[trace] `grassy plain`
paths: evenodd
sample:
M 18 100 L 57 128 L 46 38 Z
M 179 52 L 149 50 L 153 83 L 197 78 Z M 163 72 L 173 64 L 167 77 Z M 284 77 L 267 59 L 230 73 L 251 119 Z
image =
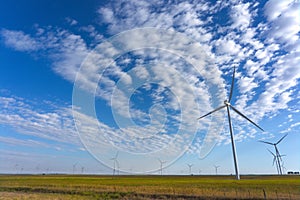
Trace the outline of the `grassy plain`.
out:
M 49 175 L 0 175 L 0 199 L 28 199 L 32 200 L 39 199 L 130 199 L 300 199 L 300 176 L 242 176 L 240 181 L 235 181 L 233 176 L 113 176 L 103 176 Z

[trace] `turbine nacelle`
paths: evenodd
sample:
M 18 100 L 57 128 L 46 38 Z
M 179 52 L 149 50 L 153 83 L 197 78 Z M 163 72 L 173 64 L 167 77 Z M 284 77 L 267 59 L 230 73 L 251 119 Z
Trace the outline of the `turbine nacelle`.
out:
M 227 100 L 225 100 L 224 103 L 226 106 L 230 106 L 231 105 L 229 101 Z

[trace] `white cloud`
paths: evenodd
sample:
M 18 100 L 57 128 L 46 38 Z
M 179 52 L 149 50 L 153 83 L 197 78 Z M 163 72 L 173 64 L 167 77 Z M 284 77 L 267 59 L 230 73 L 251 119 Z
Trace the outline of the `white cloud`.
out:
M 55 109 L 55 107 L 52 112 L 39 112 L 29 104 L 25 102 L 21 99 L 16 97 L 0 97 L 1 100 L 0 105 L 1 109 L 0 116 L 0 123 L 7 126 L 10 126 L 20 133 L 34 136 L 45 139 L 52 140 L 64 143 L 67 143 L 79 145 L 80 143 L 76 133 L 72 119 L 72 115 L 70 109 L 64 108 Z M 31 140 L 31 145 L 33 142 Z M 12 142 L 12 138 L 10 141 Z
M 60 44 L 58 48 L 53 51 L 57 51 L 56 52 L 52 57 L 54 61 L 53 65 L 53 69 L 59 74 L 66 79 L 72 82 L 74 82 L 76 77 L 76 74 L 82 62 L 87 55 L 89 51 L 83 39 L 78 35 L 67 33 L 62 32 L 63 35 L 58 39 L 62 40 L 58 43 Z
M 219 39 L 221 40 L 217 40 L 215 44 L 216 48 L 216 50 L 217 54 L 224 55 L 224 54 L 229 56 L 236 55 L 241 51 L 241 49 L 240 45 L 235 42 L 236 41 L 224 39 Z
M 265 6 L 265 13 L 267 16 L 271 24 L 271 29 L 269 34 L 272 38 L 271 42 L 272 41 L 280 40 L 279 41 L 279 42 L 288 46 L 296 43 L 299 41 L 300 21 L 299 11 L 300 5 L 299 1 L 288 0 L 286 1 L 277 1 L 272 0 L 272 1 L 267 2 Z
M 23 140 L 12 137 L 6 137 L 0 136 L 0 142 L 6 144 L 7 144 L 15 146 L 23 146 L 34 147 L 34 148 L 38 147 L 49 148 L 53 148 L 49 144 L 35 140 L 29 139 Z
M 289 5 L 293 2 L 297 2 L 293 0 L 278 1 L 276 0 L 269 0 L 265 5 L 265 13 L 269 20 L 271 21 L 277 18 L 281 15 L 282 12 L 286 11 L 289 7 Z
M 18 51 L 35 51 L 41 49 L 42 47 L 36 40 L 29 35 L 24 33 L 23 31 L 15 31 L 4 29 L 2 29 L 0 33 L 4 40 L 5 45 Z
M 243 4 L 238 4 L 232 7 L 231 16 L 233 21 L 232 28 L 238 28 L 242 30 L 244 30 L 249 27 L 249 26 L 251 22 L 251 15 L 249 11 L 250 2 L 247 3 Z
M 291 126 L 291 128 L 298 126 L 300 126 L 300 122 L 295 122 L 297 123 L 293 123 Z
M 78 21 L 69 17 L 67 17 L 66 20 L 71 26 L 77 25 L 78 23 Z

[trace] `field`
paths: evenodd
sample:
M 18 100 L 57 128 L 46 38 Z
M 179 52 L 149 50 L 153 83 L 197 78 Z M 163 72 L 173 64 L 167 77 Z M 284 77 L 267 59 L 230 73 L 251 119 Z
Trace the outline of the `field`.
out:
M 231 176 L 113 176 L 99 176 L 45 175 L 0 175 L 0 199 L 28 199 L 32 200 L 39 199 L 300 199 L 300 176 L 241 176 L 242 180 L 237 181 Z

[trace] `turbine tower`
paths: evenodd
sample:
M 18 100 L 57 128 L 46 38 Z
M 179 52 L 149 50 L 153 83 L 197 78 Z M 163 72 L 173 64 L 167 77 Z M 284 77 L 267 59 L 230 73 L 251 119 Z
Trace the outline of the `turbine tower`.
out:
M 160 163 L 160 170 L 162 176 L 163 167 L 163 163 L 164 164 L 168 161 L 163 161 L 158 158 L 158 160 Z
M 216 175 L 218 174 L 218 168 L 221 166 L 218 166 L 214 165 L 215 169 Z
M 277 162 L 278 170 L 280 175 L 282 175 L 282 163 L 281 165 L 282 159 L 282 154 L 281 156 L 277 147 L 277 145 L 289 134 L 287 134 L 283 136 L 280 140 L 275 143 L 268 142 L 266 141 L 260 141 L 262 140 L 258 141 L 264 143 L 271 145 L 273 145 L 275 149 L 276 160 Z
M 187 164 L 187 165 L 189 168 L 189 174 L 191 174 L 191 169 L 193 165 L 194 164 Z
M 75 173 L 76 167 L 76 165 L 79 163 L 74 163 L 73 166 L 73 175 Z
M 234 69 L 232 79 L 230 92 L 228 100 L 225 100 L 223 105 L 204 115 L 198 118 L 198 120 L 203 118 L 211 114 L 224 108 L 228 109 L 227 110 L 228 119 L 230 134 L 231 138 L 232 150 L 234 162 L 236 178 L 238 180 L 240 179 L 240 175 L 239 174 L 237 157 L 236 152 L 234 138 L 232 125 L 230 113 L 230 109 L 231 109 L 241 116 L 247 120 L 255 126 L 261 130 L 264 131 L 263 129 L 251 120 L 238 110 L 230 104 L 232 98 L 234 85 L 235 73 L 235 66 Z
M 117 152 L 115 156 L 116 157 L 114 157 L 109 160 L 113 160 L 113 177 L 115 175 L 116 167 L 117 165 L 118 171 L 118 175 L 119 173 L 119 163 L 117 159 L 118 155 L 119 152 Z

